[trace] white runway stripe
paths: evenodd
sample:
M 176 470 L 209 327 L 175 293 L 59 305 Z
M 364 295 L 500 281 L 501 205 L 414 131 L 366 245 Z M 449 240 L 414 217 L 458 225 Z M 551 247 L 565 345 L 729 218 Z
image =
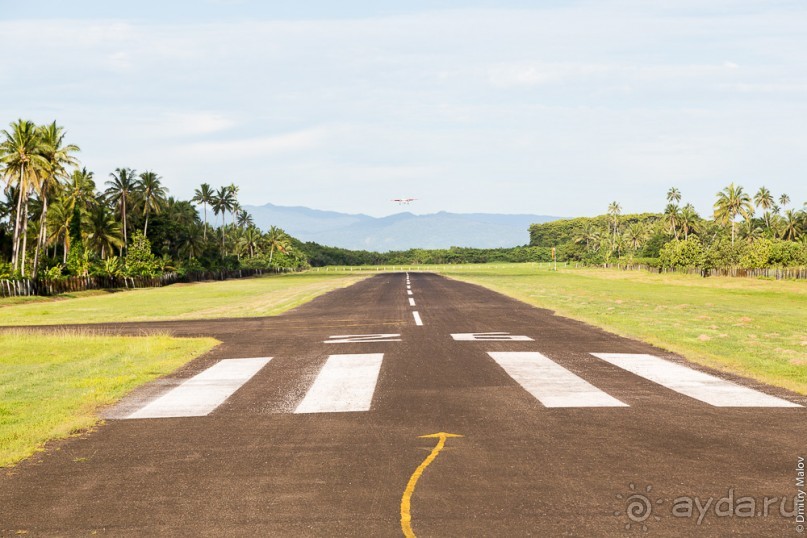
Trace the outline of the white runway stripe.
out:
M 417 326 L 423 326 L 423 322 L 418 311 L 413 311 L 413 317 Z
M 592 353 L 592 355 L 621 368 L 677 392 L 717 407 L 801 407 L 800 405 L 748 388 L 652 355 L 642 354 L 610 353 Z
M 416 306 L 414 298 L 409 297 L 409 305 L 412 306 Z
M 268 357 L 262 358 L 228 359 L 221 361 L 193 377 L 126 417 L 130 419 L 205 416 L 213 411 L 250 379 L 272 359 Z
M 578 376 L 538 352 L 488 352 L 490 356 L 517 382 L 545 406 L 552 408 L 579 407 L 627 407 L 627 405 L 590 384 Z
M 355 412 L 360 411 L 369 411 L 383 358 L 381 353 L 375 354 L 357 354 L 331 355 L 316 378 L 313 384 L 294 412 L 296 413 Z
M 411 296 L 412 294 L 413 296 L 413 292 L 411 290 L 407 290 L 407 294 Z

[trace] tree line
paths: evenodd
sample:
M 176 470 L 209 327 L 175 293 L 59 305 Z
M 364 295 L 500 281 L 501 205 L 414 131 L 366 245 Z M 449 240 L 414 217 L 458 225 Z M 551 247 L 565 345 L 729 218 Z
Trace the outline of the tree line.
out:
M 308 265 L 305 255 L 294 248 L 292 238 L 280 228 L 272 226 L 265 233 L 256 227 L 250 214 L 242 209 L 238 201 L 238 186 L 233 183 L 215 188 L 203 182 L 189 201 L 172 197 L 158 172 L 147 169 L 141 171 L 128 167 L 117 168 L 104 179 L 98 178 L 78 161 L 79 146 L 67 142 L 65 129 L 54 122 L 42 126 L 21 118 L 0 132 L 0 176 L 4 184 L 4 199 L 0 199 L 0 278 L 29 277 L 57 278 L 70 275 L 153 276 L 165 271 L 184 272 L 247 268 L 301 267 Z M 214 219 L 207 219 L 209 209 Z
M 781 193 L 777 199 L 764 185 L 752 196 L 741 186 L 732 183 L 717 193 L 711 218 L 701 217 L 690 202 L 681 206 L 681 191 L 674 187 L 669 189 L 666 196 L 667 205 L 661 213 L 622 215 L 620 203 L 610 203 L 606 213 L 597 217 L 569 219 L 530 226 L 530 245 L 547 247 L 556 246 L 560 260 L 599 264 L 621 260 L 647 263 L 664 267 L 700 267 L 706 269 L 720 267 L 762 268 L 766 267 L 807 265 L 807 202 L 801 209 L 790 206 L 790 196 Z

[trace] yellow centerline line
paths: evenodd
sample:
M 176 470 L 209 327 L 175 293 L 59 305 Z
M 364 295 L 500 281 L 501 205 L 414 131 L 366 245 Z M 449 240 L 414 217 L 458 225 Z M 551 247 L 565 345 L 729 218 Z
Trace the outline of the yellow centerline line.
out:
M 410 478 L 408 482 L 401 501 L 401 526 L 403 533 L 406 538 L 415 538 L 411 523 L 411 498 L 414 492 L 415 487 L 419 479 L 425 470 L 434 460 L 443 448 L 448 437 L 463 437 L 461 435 L 440 432 L 433 434 L 418 436 L 421 438 L 440 438 L 437 444 L 432 450 L 429 455 L 417 468 Z

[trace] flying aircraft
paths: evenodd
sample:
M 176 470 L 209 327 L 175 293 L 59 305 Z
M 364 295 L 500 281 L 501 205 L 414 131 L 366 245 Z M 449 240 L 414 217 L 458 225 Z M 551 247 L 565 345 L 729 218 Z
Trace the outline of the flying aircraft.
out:
M 402 204 L 408 205 L 413 201 L 418 200 L 415 198 L 399 198 L 397 199 L 392 199 L 391 201 L 399 203 L 399 205 L 404 205 Z

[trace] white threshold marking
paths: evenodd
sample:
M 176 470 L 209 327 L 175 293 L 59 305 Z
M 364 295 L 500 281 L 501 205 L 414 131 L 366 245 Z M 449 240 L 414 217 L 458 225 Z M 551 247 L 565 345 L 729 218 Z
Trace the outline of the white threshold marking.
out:
M 451 335 L 454 340 L 459 341 L 533 341 L 533 339 L 524 335 L 511 335 L 506 332 L 488 332 L 484 333 L 452 333 Z
M 390 334 L 381 333 L 377 334 L 355 335 L 338 335 L 330 336 L 328 340 L 322 342 L 328 344 L 341 343 L 355 343 L 378 342 L 401 342 L 400 334 Z
M 383 357 L 382 352 L 373 354 L 357 354 L 331 355 L 321 370 L 304 398 L 293 413 L 356 412 L 370 409 Z
M 677 392 L 717 407 L 802 407 L 799 405 L 728 381 L 652 355 L 644 354 L 612 353 L 592 353 L 590 354 L 618 367 Z
M 227 359 L 219 362 L 188 380 L 129 415 L 127 419 L 182 417 L 207 416 L 249 380 L 270 361 L 271 357 L 257 358 Z
M 407 299 L 409 300 L 409 305 L 412 306 L 416 306 L 416 304 L 414 298 L 409 297 L 411 298 Z
M 411 296 L 412 294 L 413 296 L 413 292 L 411 290 L 407 290 L 407 294 Z
M 418 311 L 414 311 L 412 312 L 415 323 L 418 326 L 423 326 L 423 322 Z
M 546 407 L 551 408 L 592 407 L 627 407 L 629 406 L 592 385 L 583 379 L 538 352 L 489 352 L 488 354 L 519 384 Z

